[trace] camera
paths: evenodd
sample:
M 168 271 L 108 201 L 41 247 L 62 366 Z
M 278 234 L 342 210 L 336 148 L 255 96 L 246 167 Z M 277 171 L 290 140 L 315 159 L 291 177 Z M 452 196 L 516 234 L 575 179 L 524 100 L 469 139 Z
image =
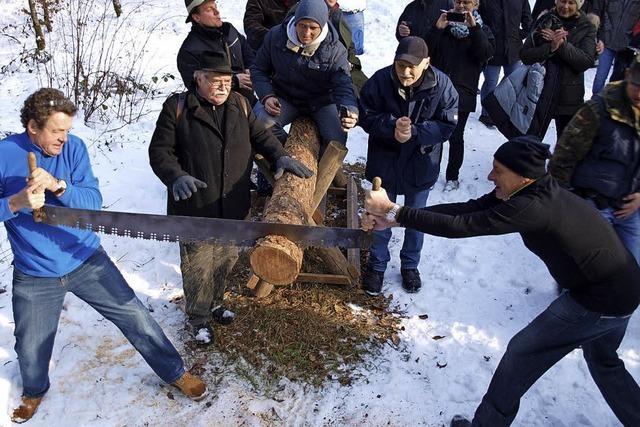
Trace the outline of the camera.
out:
M 464 13 L 454 12 L 447 12 L 446 19 L 447 17 L 447 21 L 454 22 L 465 22 L 466 18 Z

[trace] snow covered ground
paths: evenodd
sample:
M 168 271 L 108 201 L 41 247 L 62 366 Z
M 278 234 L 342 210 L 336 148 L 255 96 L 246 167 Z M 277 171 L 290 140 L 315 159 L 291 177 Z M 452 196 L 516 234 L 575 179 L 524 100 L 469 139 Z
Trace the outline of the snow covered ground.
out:
M 396 230 L 392 243 L 393 260 L 385 276 L 385 290 L 407 314 L 400 350 L 389 347 L 363 371 L 364 378 L 347 387 L 329 383 L 321 392 L 284 380 L 278 390 L 261 394 L 213 360 L 207 375 L 213 394 L 206 402 L 194 403 L 176 394 L 175 399 L 167 397 L 168 390 L 124 340 L 117 329 L 72 295 L 67 297 L 51 362 L 51 388 L 30 425 L 37 426 L 166 426 L 298 425 L 443 426 L 457 413 L 472 415 L 510 338 L 555 298 L 555 285 L 541 262 L 527 251 L 517 236 L 489 237 L 460 240 L 426 237 L 420 268 L 425 288 L 414 296 L 401 291 L 398 253 L 403 231 Z M 148 166 L 147 147 L 162 100 L 153 103 L 154 112 L 138 123 L 109 134 L 82 126 L 82 119 L 76 119 L 74 132 L 87 142 L 108 210 L 164 213 L 165 190 Z M 524 397 L 515 426 L 619 426 L 591 379 L 580 351 L 574 351 L 545 375 Z M 183 344 L 183 314 L 169 299 L 182 292 L 177 245 L 103 237 L 103 245 L 143 302 L 153 309 L 153 314 L 179 349 Z M 147 47 L 150 73 L 176 73 L 175 56 L 188 30 L 182 1 L 123 0 L 124 11 L 142 5 L 131 19 L 130 31 L 140 31 L 160 23 Z M 11 255 L 4 231 L 0 226 L 0 289 L 7 290 L 0 295 L 0 425 L 10 425 L 9 413 L 20 397 L 21 383 L 14 346 L 11 304 Z M 471 116 L 466 131 L 467 147 L 459 191 L 443 194 L 443 177 L 434 187 L 428 204 L 464 200 L 484 194 L 493 188 L 486 179 L 492 153 L 504 138 L 477 122 L 477 113 Z M 396 43 L 393 32 L 397 18 L 409 0 L 370 0 L 366 16 L 365 54 L 361 58 L 367 75 L 391 63 Z M 19 109 L 26 96 L 38 87 L 38 78 L 23 65 L 19 71 L 0 77 L 0 131 L 20 132 Z M 7 27 L 24 21 L 23 1 L 5 0 L 0 11 L 0 65 L 6 64 L 32 39 L 6 37 Z M 634 377 L 640 381 L 640 322 L 635 315 L 619 352 Z M 241 30 L 245 1 L 217 0 L 225 19 Z M 349 161 L 365 161 L 367 136 L 358 128 L 349 135 Z M 168 93 L 179 86 L 171 82 L 162 88 Z M 555 129 L 549 129 L 547 143 L 555 140 Z M 587 87 L 591 87 L 592 69 L 587 74 Z

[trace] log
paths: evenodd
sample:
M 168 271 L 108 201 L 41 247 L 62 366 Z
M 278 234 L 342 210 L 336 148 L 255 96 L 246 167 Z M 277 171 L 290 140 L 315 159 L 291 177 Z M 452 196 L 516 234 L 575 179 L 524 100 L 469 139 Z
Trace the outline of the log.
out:
M 308 223 L 308 216 L 311 212 L 311 203 L 315 187 L 320 145 L 320 138 L 314 122 L 309 118 L 300 118 L 293 122 L 285 148 L 289 155 L 302 163 L 315 173 L 313 177 L 306 179 L 300 178 L 290 173 L 286 173 L 275 183 L 272 196 L 265 209 L 264 221 L 268 222 L 304 225 Z M 268 283 L 275 285 L 287 285 L 294 282 L 300 271 L 303 255 L 303 250 L 285 237 L 273 235 L 259 240 L 252 251 L 250 257 L 250 262 L 253 273 Z
M 327 146 L 318 165 L 318 173 L 313 197 L 311 207 L 311 212 L 315 212 L 323 198 L 324 198 L 338 170 L 341 170 L 342 163 L 348 151 L 344 145 L 335 141 L 331 141 Z

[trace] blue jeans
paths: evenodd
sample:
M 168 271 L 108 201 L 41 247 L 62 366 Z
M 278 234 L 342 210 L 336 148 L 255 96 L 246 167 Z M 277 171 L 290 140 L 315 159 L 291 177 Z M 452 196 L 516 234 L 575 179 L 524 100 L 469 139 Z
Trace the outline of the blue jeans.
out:
M 612 225 L 618 236 L 624 245 L 631 253 L 638 263 L 640 264 L 640 210 L 628 217 L 623 219 L 614 216 L 615 209 L 611 208 L 606 208 L 604 209 L 599 209 L 599 211 L 604 218 Z M 595 206 L 595 204 L 591 200 L 587 200 Z
M 364 11 L 360 11 L 356 13 L 345 12 L 343 11 L 342 15 L 344 19 L 352 34 L 352 38 L 356 51 L 356 55 L 362 55 L 364 51 Z
M 48 370 L 56 333 L 65 295 L 69 291 L 87 303 L 103 316 L 115 324 L 161 379 L 168 383 L 172 383 L 179 379 L 185 371 L 183 360 L 157 323 L 138 299 L 121 274 L 101 247 L 95 253 L 73 272 L 59 278 L 47 278 L 30 276 L 14 269 L 12 302 L 15 325 L 16 350 L 23 384 L 23 396 L 38 397 L 44 395 L 50 386 Z
M 388 245 L 392 235 L 391 228 L 386 230 L 373 232 L 373 236 L 368 263 L 368 267 L 379 272 L 385 272 L 387 263 L 391 260 Z M 423 245 L 424 233 L 408 228 L 405 231 L 403 245 L 400 253 L 401 269 L 417 269 L 420 261 L 420 256 Z M 419 208 L 425 208 L 430 189 L 428 189 L 413 193 L 405 194 L 405 201 L 404 205 L 408 207 Z M 396 202 L 397 195 L 391 193 L 387 193 L 390 200 Z
M 509 426 L 516 416 L 521 398 L 532 385 L 549 369 L 570 352 L 581 346 L 589 370 L 593 379 L 607 402 L 619 420 L 626 426 L 640 426 L 640 388 L 618 357 L 617 350 L 625 334 L 630 316 L 618 317 L 605 316 L 588 310 L 573 299 L 568 292 L 564 292 L 544 311 L 527 326 L 512 338 L 494 374 L 486 394 L 476 412 L 472 423 L 474 427 L 492 427 Z
M 287 138 L 287 134 L 283 127 L 293 122 L 301 113 L 295 106 L 280 97 L 281 113 L 277 116 L 273 116 L 268 113 L 261 102 L 257 102 L 254 107 L 254 112 L 258 120 L 267 128 L 271 128 L 273 134 L 284 144 Z M 347 135 L 342 129 L 337 107 L 335 104 L 330 104 L 314 111 L 310 114 L 318 128 L 323 144 L 333 140 L 346 145 Z
M 512 72 L 520 65 L 520 61 L 517 61 L 511 64 L 503 66 L 493 65 L 487 65 L 483 71 L 484 81 L 480 91 L 480 96 L 482 100 L 491 93 L 493 92 L 497 85 L 499 80 L 500 72 L 501 67 L 504 68 L 504 77 L 508 76 Z M 481 115 L 486 115 L 488 114 L 483 107 Z
M 606 83 L 606 81 L 613 63 L 616 55 L 616 51 L 610 49 L 605 47 L 605 48 L 598 58 L 598 64 L 595 77 L 593 82 L 592 91 L 593 95 L 598 94 L 602 90 Z

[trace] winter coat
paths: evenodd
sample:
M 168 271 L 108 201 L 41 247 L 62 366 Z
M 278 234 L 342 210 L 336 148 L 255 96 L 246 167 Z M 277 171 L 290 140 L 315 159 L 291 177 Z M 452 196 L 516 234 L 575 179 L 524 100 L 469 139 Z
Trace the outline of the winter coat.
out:
M 414 0 L 406 6 L 399 19 L 396 26 L 396 36 L 397 40 L 403 39 L 398 32 L 398 27 L 403 21 L 410 22 L 410 36 L 415 36 L 423 38 L 426 41 L 430 32 L 434 29 L 435 23 L 441 14 L 441 10 L 449 10 L 453 7 L 452 0 Z
M 369 134 L 367 160 L 365 175 L 370 181 L 376 176 L 381 177 L 386 189 L 395 194 L 402 194 L 420 191 L 430 188 L 436 182 L 439 172 L 442 143 L 448 140 L 457 123 L 458 95 L 450 79 L 442 72 L 433 67 L 426 68 L 422 82 L 415 88 L 409 88 L 406 99 L 401 95 L 399 83 L 393 65 L 376 72 L 363 87 L 359 101 L 360 113 L 359 125 Z M 412 138 L 404 143 L 399 143 L 394 136 L 396 120 L 404 115 L 412 119 Z
M 499 200 L 493 192 L 478 199 L 460 203 L 437 205 L 421 209 L 401 208 L 398 214 L 398 220 L 400 224 L 432 235 L 453 238 L 519 233 L 525 246 L 544 262 L 553 278 L 562 288 L 567 289 L 575 300 L 589 310 L 611 316 L 629 315 L 636 309 L 640 301 L 640 268 L 631 255 L 625 248 L 609 223 L 586 201 L 559 186 L 552 177 L 547 175 L 521 190 L 505 201 Z
M 248 0 L 246 4 L 246 8 L 243 21 L 243 24 L 249 45 L 256 51 L 260 48 L 267 33 L 270 29 L 282 23 L 288 11 L 293 5 L 297 4 L 297 0 Z
M 246 100 L 240 95 L 232 92 L 224 105 L 226 109 L 221 128 L 217 125 L 212 113 L 213 106 L 192 92 L 188 92 L 180 118 L 176 119 L 179 94 L 174 94 L 165 101 L 149 146 L 150 163 L 154 172 L 169 189 L 167 209 L 168 215 L 174 215 L 237 219 L 245 219 L 250 207 L 250 176 L 254 150 L 273 162 L 285 153 L 279 141 L 257 121 Z M 200 189 L 188 199 L 175 201 L 171 193 L 172 184 L 179 176 L 190 175 L 206 183 L 208 188 Z
M 311 57 L 307 57 L 295 52 L 287 47 L 287 24 L 283 23 L 270 30 L 257 54 L 251 69 L 251 77 L 254 90 L 261 101 L 272 94 L 281 97 L 305 114 L 331 104 L 353 106 L 357 105 L 349 72 L 350 67 L 347 58 L 347 51 L 341 43 L 336 29 L 330 24 L 328 34 Z
M 237 73 L 243 73 L 253 64 L 254 53 L 247 43 L 246 39 L 229 23 L 225 23 L 219 28 L 206 27 L 196 23 L 192 23 L 192 28 L 180 48 L 177 57 L 177 66 L 183 81 L 188 90 L 195 91 L 194 71 L 199 69 L 200 55 L 204 52 L 219 51 L 228 52 L 230 55 L 232 70 Z M 238 90 L 238 80 L 234 78 L 233 86 L 234 90 Z
M 487 26 L 477 25 L 469 29 L 469 36 L 461 39 L 454 37 L 449 26 L 442 30 L 435 28 L 429 35 L 427 43 L 430 51 L 431 63 L 446 74 L 452 81 L 459 95 L 458 111 L 463 112 L 473 112 L 476 108 L 477 91 L 480 73 L 487 62 L 493 54 L 493 35 Z
M 534 32 L 528 37 L 520 53 L 523 64 L 544 63 L 546 69 L 545 82 L 542 98 L 550 102 L 539 103 L 536 111 L 537 135 L 543 137 L 549 125 L 551 118 L 560 115 L 572 115 L 584 104 L 584 71 L 592 67 L 596 58 L 595 44 L 596 29 L 583 12 L 579 12 L 577 16 L 565 19 L 560 18 L 564 27 L 569 33 L 566 40 L 557 51 L 551 52 L 550 42 L 540 43 Z M 549 14 L 559 17 L 554 9 Z
M 539 64 L 534 64 L 530 66 L 520 66 L 502 80 L 495 90 L 481 101 L 483 106 L 494 122 L 499 131 L 508 139 L 527 134 L 531 128 L 537 106 L 543 91 L 545 76 L 545 68 Z
M 531 23 L 531 14 L 528 0 L 489 0 L 487 1 L 480 1 L 479 11 L 485 25 L 489 26 L 495 37 L 495 50 L 493 58 L 489 61 L 489 65 L 497 65 L 502 66 L 512 64 L 519 60 L 519 52 L 522 46 L 522 40 L 529 34 Z
M 329 10 L 329 21 L 334 28 L 338 30 L 339 39 L 342 44 L 347 50 L 347 58 L 350 65 L 350 74 L 352 81 L 355 94 L 358 95 L 362 87 L 368 78 L 362 70 L 361 60 L 356 55 L 356 51 L 352 36 L 352 32 L 343 17 L 342 12 L 337 6 Z M 285 23 L 294 16 L 298 5 L 294 5 L 289 11 L 285 19 Z
M 549 171 L 562 184 L 576 188 L 581 193 L 588 194 L 582 190 L 590 190 L 607 200 L 612 208 L 622 205 L 622 198 L 633 193 L 640 192 L 640 126 L 626 94 L 626 82 L 616 82 L 607 85 L 604 90 L 583 106 L 569 123 L 556 145 L 553 157 L 549 165 Z
M 608 0 L 600 2 L 594 12 L 599 14 L 601 23 L 597 35 L 598 39 L 604 42 L 605 47 L 613 50 L 617 52 L 626 48 L 628 44 L 633 26 L 640 17 L 640 0 Z

